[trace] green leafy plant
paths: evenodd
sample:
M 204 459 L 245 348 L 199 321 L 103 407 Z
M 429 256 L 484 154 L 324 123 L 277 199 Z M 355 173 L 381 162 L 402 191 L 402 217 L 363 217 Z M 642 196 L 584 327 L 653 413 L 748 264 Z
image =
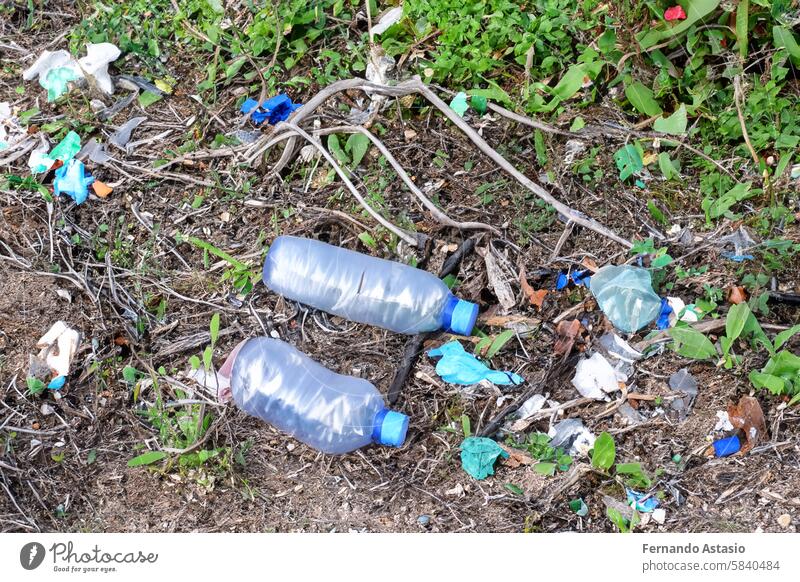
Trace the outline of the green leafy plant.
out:
M 604 471 L 608 471 L 614 464 L 616 453 L 614 439 L 609 433 L 604 432 L 599 435 L 595 441 L 591 459 L 592 466 L 597 469 Z

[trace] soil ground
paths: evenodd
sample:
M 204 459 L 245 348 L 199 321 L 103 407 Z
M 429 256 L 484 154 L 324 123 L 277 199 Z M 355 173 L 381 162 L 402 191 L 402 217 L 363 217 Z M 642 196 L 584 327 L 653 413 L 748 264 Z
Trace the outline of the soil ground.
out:
M 553 477 L 538 476 L 531 467 L 498 465 L 496 475 L 477 482 L 460 468 L 461 415 L 478 431 L 503 407 L 498 399 L 534 386 L 552 364 L 554 319 L 588 294 L 584 289 L 550 294 L 541 312 L 529 304 L 510 275 L 517 302 L 507 315 L 500 312 L 481 257 L 473 252 L 461 264 L 459 295 L 481 304 L 483 329 L 491 316 L 520 316 L 532 330 L 509 343 L 492 361 L 494 368 L 513 370 L 527 378 L 524 386 L 508 389 L 486 386 L 467 391 L 439 380 L 432 360 L 422 354 L 406 383 L 397 407 L 412 418 L 408 440 L 400 450 L 372 447 L 343 456 L 322 455 L 230 406 L 207 406 L 213 419 L 203 447 L 220 450 L 223 460 L 194 467 L 127 467 L 145 445 L 158 449 L 158 432 L 140 411 L 155 400 L 155 386 L 144 381 L 139 394 L 122 377 L 122 368 L 159 369 L 177 379 L 188 369 L 188 358 L 203 350 L 212 313 L 221 313 L 221 334 L 213 354 L 216 365 L 243 338 L 271 331 L 335 371 L 362 376 L 385 392 L 402 357 L 405 337 L 319 314 L 277 297 L 259 283 L 244 297 L 220 279 L 227 267 L 188 243 L 175 244 L 175 233 L 197 236 L 257 268 L 264 246 L 280 233 L 306 236 L 389 258 L 399 259 L 383 243 L 372 250 L 357 238 L 369 222 L 336 180 L 330 183 L 299 161 L 282 178 L 235 164 L 202 161 L 176 169 L 182 175 L 206 180 L 216 171 L 234 192 L 147 176 L 121 164 L 92 170 L 98 178 L 117 185 L 107 200 L 92 199 L 80 206 L 57 199 L 51 216 L 41 196 L 23 190 L 3 191 L 0 200 L 0 467 L 0 531 L 228 531 L 513 532 L 614 531 L 602 498 L 625 498 L 620 482 L 589 469 L 588 458 L 576 458 L 572 468 Z M 800 517 L 799 414 L 768 394 L 756 393 L 768 421 L 769 439 L 747 455 L 713 460 L 703 454 L 718 411 L 753 390 L 744 371 L 764 358 L 743 350 L 748 366 L 733 371 L 691 361 L 666 350 L 639 363 L 628 388 L 645 396 L 669 397 L 668 376 L 686 366 L 697 379 L 700 394 L 683 422 L 648 400 L 641 401 L 642 422 L 632 424 L 602 401 L 571 408 L 562 417 L 579 417 L 596 434 L 606 430 L 615 437 L 618 461 L 641 462 L 662 494 L 667 522 L 640 526 L 641 531 L 713 532 L 795 531 Z M 455 219 L 488 221 L 502 230 L 501 236 L 484 235 L 477 246 L 493 245 L 511 268 L 523 266 L 535 288 L 551 288 L 557 271 L 589 258 L 599 265 L 628 259 L 624 248 L 578 227 L 552 258 L 565 225 L 556 218 L 548 223 L 534 197 L 506 179 L 486 205 L 475 191 L 480 185 L 506 178 L 451 125 L 428 109 L 402 120 L 389 108 L 381 119 L 384 141 L 419 184 L 437 184 L 439 205 Z M 177 58 L 169 64 L 181 80 L 173 96 L 142 111 L 135 103 L 97 132 L 107 134 L 131 116 L 147 115 L 135 138 L 145 139 L 172 128 L 174 133 L 118 158 L 142 167 L 186 139 L 186 120 L 201 141 L 236 128 L 237 113 L 231 105 L 210 112 L 190 97 L 198 72 L 184 69 Z M 608 176 L 602 188 L 589 190 L 567 171 L 559 175 L 558 198 L 630 239 L 651 236 L 655 228 L 646 210 L 647 199 L 616 179 L 609 141 L 598 160 Z M 27 395 L 25 379 L 36 341 L 57 320 L 66 321 L 83 334 L 69 380 L 61 394 Z M 435 273 L 447 254 L 471 234 L 439 226 L 396 181 L 390 179 L 381 192 L 386 216 L 404 216 L 434 241 L 425 268 Z M 17 96 L 18 73 L 57 34 L 55 21 L 36 36 L 12 38 L 28 52 L 1 82 L 0 97 L 26 109 L 37 103 L 43 124 L 61 114 L 33 83 Z M 531 131 L 496 117 L 480 121 L 484 137 L 530 178 L 539 176 Z M 708 272 L 678 281 L 671 293 L 689 298 L 701 295 L 704 282 L 724 288 L 737 280 L 738 265 L 718 259 L 716 247 L 686 257 L 685 267 L 710 265 Z M 702 233 L 703 222 L 692 190 L 696 175 L 682 184 L 669 220 Z M 576 398 L 569 370 L 541 389 L 559 403 Z M 608 324 L 598 309 L 574 313 L 591 330 L 582 349 L 588 349 Z M 777 305 L 763 322 L 786 326 L 798 323 L 797 309 Z M 590 511 L 583 519 L 569 510 L 569 500 L 583 497 Z M 587 119 L 622 115 L 607 105 L 582 114 Z M 549 141 L 551 160 L 564 159 L 565 139 Z M 700 245 L 697 241 L 670 249 L 676 258 Z M 798 291 L 797 263 L 794 280 L 780 280 L 781 290 Z M 78 17 L 68 9 L 57 28 L 73 25 Z M 176 399 L 175 384 L 161 383 L 166 399 Z M 546 432 L 551 422 L 544 418 L 527 429 Z M 449 154 L 443 168 L 432 162 L 438 150 Z M 519 228 L 529 220 L 545 220 L 541 229 Z M 161 321 L 154 314 L 162 298 L 168 307 Z M 254 182 L 248 193 L 234 188 L 247 178 Z M 310 87 L 295 98 L 302 103 L 319 88 Z M 27 176 L 23 157 L 10 171 Z M 137 313 L 147 324 L 139 329 L 127 311 Z M 92 115 L 76 96 L 77 115 Z M 328 118 L 338 115 L 335 102 L 323 109 Z M 443 334 L 428 341 L 431 347 L 449 339 Z M 191 207 L 195 195 L 205 196 L 199 208 Z M 792 517 L 788 526 L 778 524 L 784 513 Z M 110 249 L 102 260 L 96 251 L 104 245 Z M 783 236 L 800 239 L 797 228 Z M 725 223 L 724 233 L 740 225 Z

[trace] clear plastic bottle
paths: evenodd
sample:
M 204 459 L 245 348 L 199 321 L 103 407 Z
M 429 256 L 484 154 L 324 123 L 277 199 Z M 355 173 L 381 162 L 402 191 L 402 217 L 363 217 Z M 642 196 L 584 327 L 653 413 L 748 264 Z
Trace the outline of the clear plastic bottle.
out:
M 631 333 L 637 331 L 657 318 L 661 309 L 661 299 L 653 290 L 650 272 L 643 268 L 626 265 L 620 266 L 606 266 L 597 271 L 590 279 L 590 289 L 597 301 L 599 306 L 616 328 L 624 332 Z
M 386 409 L 382 396 L 374 386 L 364 379 L 338 374 L 326 368 L 285 342 L 267 337 L 257 337 L 239 343 L 219 372 L 230 379 L 230 389 L 236 405 L 249 414 L 259 418 L 322 452 L 333 454 L 343 454 L 374 443 L 397 447 L 403 445 L 408 427 L 408 415 Z
M 460 335 L 471 335 L 478 313 L 478 305 L 455 297 L 441 280 L 426 271 L 391 261 L 373 257 L 311 239 L 280 235 L 272 244 L 265 260 L 262 279 L 268 288 L 288 298 L 353 321 L 374 325 L 400 333 L 413 334 L 444 329 Z

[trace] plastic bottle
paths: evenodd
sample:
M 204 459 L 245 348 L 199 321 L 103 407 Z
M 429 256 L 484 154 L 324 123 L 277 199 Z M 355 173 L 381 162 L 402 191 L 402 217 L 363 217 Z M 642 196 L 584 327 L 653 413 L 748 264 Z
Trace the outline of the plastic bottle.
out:
M 615 327 L 622 331 L 629 333 L 637 331 L 651 322 L 658 316 L 661 309 L 661 298 L 653 291 L 650 272 L 646 269 L 625 265 L 620 266 L 606 266 L 597 271 L 590 279 L 590 289 L 597 301 L 599 306 Z
M 230 378 L 230 389 L 236 405 L 247 413 L 257 417 L 322 452 L 333 454 L 347 453 L 375 442 L 384 445 L 398 447 L 404 442 L 408 426 L 408 415 L 386 409 L 382 396 L 374 386 L 364 379 L 338 374 L 326 368 L 285 342 L 267 337 L 258 337 L 244 341 L 237 346 L 221 369 L 219 374 Z
M 266 257 L 263 270 L 263 280 L 268 288 L 288 298 L 353 321 L 379 326 L 398 333 L 413 334 L 444 329 L 460 335 L 471 335 L 478 313 L 478 305 L 455 297 L 441 280 L 426 271 L 395 262 L 369 256 L 314 240 L 290 236 L 279 236 L 273 243 Z

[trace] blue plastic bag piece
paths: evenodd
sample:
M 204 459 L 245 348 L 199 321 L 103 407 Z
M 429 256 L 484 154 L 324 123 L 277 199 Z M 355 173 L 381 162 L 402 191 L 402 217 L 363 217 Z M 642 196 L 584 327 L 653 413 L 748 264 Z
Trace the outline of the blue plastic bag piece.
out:
M 661 303 L 661 310 L 657 319 L 657 327 L 662 330 L 670 327 L 670 315 L 674 312 L 673 308 L 669 304 L 667 298 L 662 298 Z
M 737 262 L 742 262 L 746 260 L 754 260 L 754 256 L 749 254 L 743 254 L 739 255 L 729 251 L 725 251 L 720 254 L 725 258 Z
M 60 390 L 65 385 L 66 381 L 66 376 L 61 375 L 51 380 L 47 386 L 48 389 L 55 390 Z
M 569 279 L 566 273 L 559 273 L 556 283 L 556 290 L 562 290 L 568 285 Z
M 621 266 L 607 266 L 600 269 L 593 275 L 590 289 L 600 308 L 616 328 L 627 333 L 633 333 L 646 326 L 658 317 L 661 311 L 662 299 L 653 291 L 651 276 L 649 270 L 627 265 Z
M 271 126 L 287 119 L 292 112 L 301 107 L 301 104 L 295 104 L 286 94 L 280 94 L 264 101 L 260 106 L 255 99 L 247 99 L 242 105 L 240 111 L 245 114 L 252 112 L 250 117 L 257 126 L 267 120 Z
M 652 513 L 659 505 L 659 501 L 653 497 L 647 497 L 647 494 L 637 492 L 631 489 L 626 488 L 627 501 L 629 505 L 638 511 L 646 513 Z
M 71 159 L 64 165 L 59 168 L 55 171 L 55 177 L 53 182 L 55 195 L 67 194 L 78 204 L 84 203 L 88 196 L 88 186 L 95 180 L 94 177 L 85 174 L 85 167 L 83 163 L 75 159 Z
M 429 357 L 441 357 L 435 368 L 437 374 L 448 383 L 463 385 L 471 385 L 485 379 L 497 385 L 521 384 L 524 380 L 520 375 L 510 372 L 492 370 L 470 353 L 467 353 L 459 342 L 455 340 L 427 352 Z
M 713 443 L 714 452 L 717 457 L 724 457 L 732 455 L 740 451 L 741 445 L 739 438 L 735 435 L 730 437 L 718 440 Z

